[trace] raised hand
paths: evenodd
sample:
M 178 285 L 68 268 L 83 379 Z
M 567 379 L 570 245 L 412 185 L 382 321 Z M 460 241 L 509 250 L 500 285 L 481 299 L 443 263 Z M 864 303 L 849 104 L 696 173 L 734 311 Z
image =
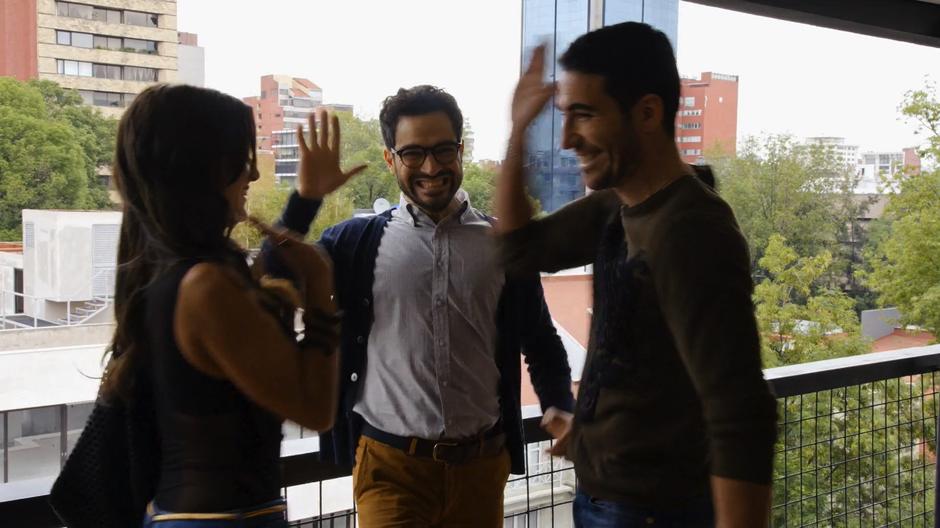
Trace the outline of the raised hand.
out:
M 297 137 L 300 154 L 297 191 L 302 197 L 310 199 L 320 199 L 341 186 L 356 174 L 364 170 L 367 166 L 361 165 L 344 172 L 340 167 L 340 139 L 341 135 L 339 121 L 336 115 L 328 116 L 326 110 L 319 110 L 320 129 L 318 134 L 316 113 L 311 113 L 309 117 L 309 125 L 310 141 L 309 146 L 305 140 L 302 126 L 297 126 Z
M 520 78 L 513 96 L 511 112 L 513 127 L 518 132 L 524 131 L 538 115 L 552 96 L 554 92 L 554 85 L 543 81 L 545 56 L 545 45 L 539 45 L 532 53 L 529 66 Z
M 301 237 L 284 228 L 271 226 L 252 216 L 248 216 L 249 223 L 267 237 L 271 245 L 271 249 L 287 267 L 293 277 L 298 283 L 298 289 L 315 298 L 329 298 L 333 292 L 333 282 L 332 261 L 326 251 L 317 245 L 304 243 Z

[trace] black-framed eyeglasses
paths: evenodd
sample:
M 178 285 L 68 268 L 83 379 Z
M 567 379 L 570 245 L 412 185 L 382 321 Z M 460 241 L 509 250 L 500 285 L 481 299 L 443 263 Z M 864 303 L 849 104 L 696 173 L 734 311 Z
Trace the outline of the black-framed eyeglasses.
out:
M 431 147 L 411 146 L 405 147 L 399 150 L 392 148 L 390 150 L 393 154 L 397 155 L 404 166 L 413 169 L 418 169 L 423 165 L 429 152 L 440 165 L 446 165 L 455 162 L 459 156 L 462 143 L 456 142 L 444 142 Z

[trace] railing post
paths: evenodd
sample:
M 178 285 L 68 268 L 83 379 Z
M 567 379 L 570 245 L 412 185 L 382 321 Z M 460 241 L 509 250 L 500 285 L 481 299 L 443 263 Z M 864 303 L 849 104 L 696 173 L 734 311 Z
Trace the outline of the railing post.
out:
M 8 412 L 4 411 L 3 414 L 3 435 L 2 439 L 3 443 L 3 482 L 6 483 L 9 481 L 9 435 Z
M 66 404 L 63 404 L 59 406 L 60 408 L 60 468 L 64 467 L 65 462 L 68 455 L 68 409 Z
M 940 452 L 940 413 L 936 409 L 938 408 L 937 403 L 938 399 L 936 394 L 934 394 L 934 411 L 933 424 L 934 428 L 933 447 L 934 453 L 933 476 L 933 528 L 940 528 L 940 493 L 937 492 L 937 486 L 940 485 L 940 460 L 937 460 L 936 454 Z

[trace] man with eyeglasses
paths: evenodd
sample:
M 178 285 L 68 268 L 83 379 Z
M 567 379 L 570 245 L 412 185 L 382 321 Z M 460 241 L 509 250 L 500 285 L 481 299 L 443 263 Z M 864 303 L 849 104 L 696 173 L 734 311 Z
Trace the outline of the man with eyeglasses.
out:
M 474 208 L 462 185 L 462 113 L 451 95 L 433 86 L 416 86 L 386 98 L 380 114 L 386 164 L 398 181 L 402 196 L 398 207 L 373 217 L 347 220 L 325 231 L 320 242 L 333 258 L 338 305 L 343 311 L 340 406 L 333 431 L 320 437 L 321 454 L 327 459 L 352 468 L 353 482 L 361 527 L 438 526 L 498 527 L 503 525 L 503 493 L 509 474 L 526 472 L 520 403 L 521 351 L 544 412 L 572 411 L 573 401 L 567 355 L 549 316 L 538 274 L 508 278 L 500 264 L 489 217 Z M 324 196 L 341 186 L 358 168 L 345 172 L 339 168 L 339 127 L 335 116 L 328 122 L 323 113 L 318 134 L 311 118 L 311 145 L 298 138 L 302 152 L 297 191 L 291 197 L 280 222 L 286 228 L 305 234 Z

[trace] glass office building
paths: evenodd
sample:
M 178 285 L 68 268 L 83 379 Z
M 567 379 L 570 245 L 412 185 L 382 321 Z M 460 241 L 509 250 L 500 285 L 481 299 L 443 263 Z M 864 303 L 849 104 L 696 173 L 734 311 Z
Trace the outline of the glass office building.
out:
M 577 37 L 596 27 L 628 21 L 643 21 L 663 31 L 669 38 L 675 49 L 678 18 L 678 0 L 523 0 L 522 33 L 523 70 L 526 66 L 532 49 L 542 43 L 547 45 L 547 63 L 546 80 L 553 81 L 560 74 L 557 59 Z M 577 158 L 573 152 L 560 149 L 561 139 L 561 115 L 553 105 L 544 110 L 529 131 L 528 162 L 530 169 L 530 188 L 544 211 L 550 212 L 583 195 L 585 190 L 580 174 Z M 591 13 L 592 8 L 601 12 Z

